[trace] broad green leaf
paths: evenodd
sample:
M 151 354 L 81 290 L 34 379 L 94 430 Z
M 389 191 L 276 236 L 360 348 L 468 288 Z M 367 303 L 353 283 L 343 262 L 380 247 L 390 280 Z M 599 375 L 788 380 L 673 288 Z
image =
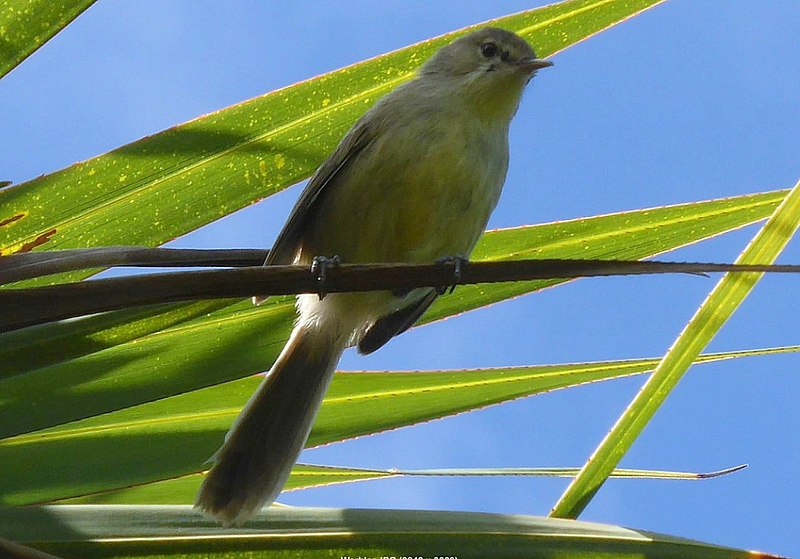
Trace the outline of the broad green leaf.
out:
M 93 4 L 95 0 L 0 0 L 0 77 L 4 76 Z
M 230 306 L 240 301 L 215 300 L 183 304 L 161 305 L 129 309 L 113 313 L 103 313 L 79 319 L 43 325 L 0 335 L 0 382 L 5 378 L 31 371 L 101 351 L 189 321 Z
M 286 340 L 294 314 L 291 298 L 273 298 L 259 308 L 245 301 L 234 304 L 202 303 L 173 307 L 163 315 L 142 311 L 127 311 L 0 335 L 0 436 L 8 436 L 94 415 L 238 378 L 268 369 Z M 606 258 L 639 259 L 720 234 L 766 217 L 786 195 L 781 191 L 619 213 L 597 217 L 489 232 L 482 238 L 476 259 L 547 258 Z M 564 280 L 551 280 L 461 287 L 453 294 L 441 298 L 423 320 L 430 321 L 559 283 Z M 117 321 L 139 317 L 128 325 Z M 49 405 L 56 398 L 59 406 Z M 106 330 L 93 331 L 98 325 Z
M 726 274 L 713 289 L 658 365 L 654 373 L 624 412 L 553 508 L 551 516 L 574 518 L 579 515 L 607 478 L 691 365 L 747 296 L 763 274 L 759 273 Z M 798 182 L 767 222 L 737 259 L 735 263 L 773 263 L 800 226 L 800 182 Z
M 267 369 L 280 351 L 288 337 L 294 316 L 294 305 L 286 298 L 272 298 L 265 304 L 256 308 L 248 301 L 229 306 L 200 319 L 179 322 L 177 326 L 66 362 L 19 375 L 0 381 L 0 437 L 62 423 L 150 401 L 253 374 Z
M 309 176 L 357 118 L 379 98 L 407 79 L 436 49 L 469 30 L 463 29 L 264 95 L 156 134 L 60 171 L 0 191 L 0 255 L 45 248 L 76 248 L 119 244 L 156 246 L 270 195 Z M 534 45 L 541 56 L 549 56 L 654 5 L 659 0 L 572 0 L 485 22 L 517 31 Z
M 640 558 L 754 559 L 768 555 L 720 547 L 695 541 L 609 525 L 529 516 L 437 511 L 335 509 L 319 509 L 274 507 L 258 515 L 243 528 L 221 528 L 186 506 L 123 506 L 61 505 L 0 510 L 0 536 L 64 557 L 90 559 L 95 557 L 138 558 L 144 556 L 164 558 L 228 558 L 241 555 L 253 558 L 326 557 L 336 559 L 343 557 L 431 557 L 443 555 L 463 559 L 491 557 L 497 559 L 526 557 L 627 559 Z
M 291 491 L 338 484 L 395 477 L 494 476 L 540 477 L 574 477 L 579 472 L 579 468 L 488 468 L 420 470 L 403 470 L 395 469 L 383 470 L 296 464 L 283 491 Z M 67 504 L 192 504 L 197 494 L 205 472 L 191 474 L 172 479 L 69 499 L 56 501 Z M 745 465 L 714 472 L 702 473 L 629 469 L 615 469 L 610 477 L 625 479 L 699 480 L 723 476 L 744 469 Z
M 0 480 L 0 503 L 17 505 L 56 500 L 178 477 L 202 470 L 204 463 L 218 447 L 231 423 L 260 381 L 258 377 L 251 377 L 137 406 L 123 410 L 0 441 L 0 463 L 4 466 Z M 307 446 L 315 446 L 396 428 L 480 408 L 518 398 L 567 387 L 646 372 L 654 367 L 657 359 L 474 370 L 425 372 L 337 373 L 314 425 Z M 708 362 L 739 357 L 798 351 L 800 346 L 707 355 L 697 361 Z
M 520 227 L 489 232 L 482 237 L 471 258 L 477 260 L 509 260 L 527 258 L 642 259 L 651 257 L 731 231 L 766 218 L 785 197 L 788 189 L 757 194 L 622 212 L 587 218 L 576 219 L 529 227 Z M 439 298 L 422 320 L 423 323 L 487 305 L 558 284 L 565 280 L 539 280 L 528 282 L 511 282 L 504 284 L 460 286 L 452 295 Z

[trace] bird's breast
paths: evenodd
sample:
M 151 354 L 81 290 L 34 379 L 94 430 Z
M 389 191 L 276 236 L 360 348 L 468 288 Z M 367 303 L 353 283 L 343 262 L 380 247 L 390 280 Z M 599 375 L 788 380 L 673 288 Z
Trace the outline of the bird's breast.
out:
M 478 121 L 441 119 L 442 121 L 418 119 L 388 131 L 369 146 L 339 180 L 321 207 L 318 222 L 323 225 L 316 236 L 319 254 L 339 254 L 343 260 L 353 262 L 430 262 L 440 257 L 459 254 L 468 256 L 485 227 L 491 212 L 497 202 L 506 174 L 508 158 L 506 127 L 492 128 Z

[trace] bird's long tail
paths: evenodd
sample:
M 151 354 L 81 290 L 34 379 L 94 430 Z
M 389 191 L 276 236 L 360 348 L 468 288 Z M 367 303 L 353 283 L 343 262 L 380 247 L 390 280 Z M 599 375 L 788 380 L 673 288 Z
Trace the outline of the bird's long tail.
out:
M 300 324 L 295 329 L 286 345 L 267 376 L 250 399 L 227 435 L 223 445 L 212 459 L 214 464 L 203 483 L 194 506 L 215 517 L 225 525 L 238 525 L 278 496 L 289 476 L 290 472 L 308 437 L 314 420 L 344 347 L 342 343 L 334 339 L 321 328 Z

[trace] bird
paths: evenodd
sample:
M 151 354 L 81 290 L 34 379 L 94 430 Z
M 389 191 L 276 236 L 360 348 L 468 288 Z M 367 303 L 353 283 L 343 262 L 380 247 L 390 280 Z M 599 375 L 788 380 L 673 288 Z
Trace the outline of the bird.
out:
M 515 32 L 487 26 L 464 35 L 437 50 L 414 77 L 383 97 L 353 125 L 330 155 L 310 178 L 268 255 L 264 265 L 354 263 L 430 263 L 453 258 L 466 259 L 478 241 L 499 198 L 506 177 L 509 159 L 508 132 L 526 86 L 538 70 L 553 64 L 537 57 L 532 47 Z M 306 441 L 343 350 L 354 345 L 361 354 L 369 354 L 412 326 L 443 291 L 425 287 L 399 292 L 384 291 L 297 295 L 297 319 L 286 345 L 226 435 L 201 486 L 194 506 L 226 526 L 238 526 L 278 497 Z

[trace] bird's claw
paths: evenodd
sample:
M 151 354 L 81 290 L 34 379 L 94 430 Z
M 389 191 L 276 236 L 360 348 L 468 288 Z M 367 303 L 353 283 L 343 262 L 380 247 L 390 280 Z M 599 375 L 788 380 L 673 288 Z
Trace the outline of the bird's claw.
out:
M 310 269 L 311 274 L 315 277 L 319 285 L 319 289 L 317 293 L 320 301 L 328 294 L 325 290 L 325 284 L 327 279 L 327 275 L 330 270 L 337 267 L 341 264 L 341 258 L 337 255 L 330 258 L 323 256 L 314 256 Z
M 443 285 L 436 288 L 437 295 L 442 295 L 446 293 L 452 294 L 462 278 L 462 271 L 465 265 L 468 264 L 468 258 L 462 255 L 455 255 L 453 256 L 447 256 L 436 260 L 436 263 L 443 266 L 448 266 L 452 265 L 452 282 L 448 285 Z

